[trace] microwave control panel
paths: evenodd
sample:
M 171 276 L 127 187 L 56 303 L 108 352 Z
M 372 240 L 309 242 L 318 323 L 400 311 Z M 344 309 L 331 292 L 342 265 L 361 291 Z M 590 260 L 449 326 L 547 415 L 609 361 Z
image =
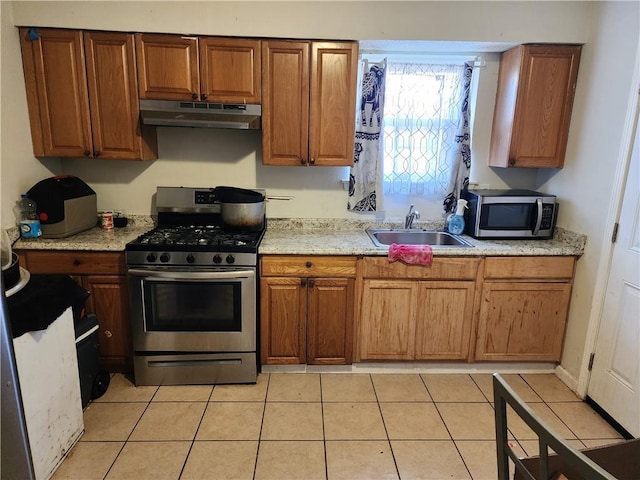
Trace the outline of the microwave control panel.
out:
M 552 204 L 543 204 L 542 211 L 542 217 L 541 222 L 540 229 L 543 230 L 551 229 L 553 224 L 554 208 L 555 206 Z

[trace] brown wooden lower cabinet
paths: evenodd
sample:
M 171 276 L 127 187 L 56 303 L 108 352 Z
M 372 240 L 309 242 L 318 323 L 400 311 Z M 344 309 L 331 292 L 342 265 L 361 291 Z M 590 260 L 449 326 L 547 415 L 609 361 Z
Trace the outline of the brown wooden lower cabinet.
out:
M 560 362 L 575 267 L 575 257 L 554 257 L 536 256 L 534 257 L 489 257 L 485 258 L 484 281 L 481 291 L 475 359 L 487 361 L 542 361 Z
M 261 277 L 260 296 L 261 307 L 260 330 L 260 354 L 262 364 L 312 364 L 331 365 L 348 364 L 352 362 L 354 296 L 355 288 L 355 257 L 266 256 L 261 261 Z
M 96 314 L 99 322 L 99 335 L 98 339 L 100 360 L 104 368 L 111 371 L 119 371 L 130 368 L 132 356 L 132 346 L 128 290 L 127 280 L 126 276 L 97 275 L 90 275 L 83 278 L 82 284 L 91 294 L 87 303 L 87 310 Z
M 415 360 L 468 360 L 472 326 L 475 285 L 475 281 L 436 281 L 419 283 L 418 308 L 416 325 Z
M 261 359 L 263 364 L 323 364 L 327 365 L 350 364 L 352 359 L 352 339 L 354 279 L 336 278 L 274 278 L 261 279 Z
M 306 288 L 302 286 L 300 278 L 262 278 L 260 289 L 261 315 L 260 324 L 261 344 L 261 363 L 266 364 L 302 364 L 306 362 Z
M 486 282 L 483 287 L 476 350 L 476 360 L 560 361 L 571 290 L 571 285 L 566 283 L 532 283 Z
M 357 360 L 467 360 L 470 355 L 470 350 L 475 290 L 480 258 L 448 257 L 435 258 L 430 266 L 408 265 L 401 262 L 389 263 L 386 257 L 364 257 L 360 269 L 364 278 L 359 313 L 359 327 Z
M 86 303 L 85 308 L 87 313 L 95 313 L 99 323 L 98 338 L 100 366 L 112 372 L 130 372 L 132 365 L 132 347 L 126 267 L 123 252 L 92 252 L 27 250 L 19 252 L 26 268 L 33 274 L 67 274 L 91 293 Z
M 352 335 L 355 280 L 351 278 L 310 278 L 308 282 L 307 349 L 307 364 L 350 364 L 352 360 Z
M 373 279 L 364 281 L 360 322 L 360 360 L 464 360 L 468 359 L 475 287 L 475 281 L 438 281 L 382 280 Z
M 360 332 L 360 360 L 406 360 L 413 359 L 415 344 L 415 333 L 417 298 L 417 282 L 398 280 L 364 280 L 361 309 Z

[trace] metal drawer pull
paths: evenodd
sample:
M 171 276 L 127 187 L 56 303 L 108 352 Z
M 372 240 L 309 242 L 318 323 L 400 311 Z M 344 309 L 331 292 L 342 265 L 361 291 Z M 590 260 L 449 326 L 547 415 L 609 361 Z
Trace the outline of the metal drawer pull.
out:
M 237 365 L 242 364 L 242 359 L 224 359 L 218 360 L 212 359 L 210 360 L 189 360 L 167 361 L 148 361 L 147 363 L 149 367 L 178 367 L 201 366 L 207 366 L 212 364 L 221 365 Z

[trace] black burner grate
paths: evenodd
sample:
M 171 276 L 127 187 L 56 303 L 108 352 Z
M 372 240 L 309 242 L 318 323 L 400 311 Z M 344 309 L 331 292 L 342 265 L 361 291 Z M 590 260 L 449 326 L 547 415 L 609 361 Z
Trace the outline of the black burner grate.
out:
M 231 232 L 225 231 L 218 226 L 192 226 L 185 226 L 159 227 L 138 237 L 133 243 L 143 246 L 177 246 L 186 248 L 205 247 L 209 247 L 213 249 L 220 247 L 257 247 L 262 232 Z

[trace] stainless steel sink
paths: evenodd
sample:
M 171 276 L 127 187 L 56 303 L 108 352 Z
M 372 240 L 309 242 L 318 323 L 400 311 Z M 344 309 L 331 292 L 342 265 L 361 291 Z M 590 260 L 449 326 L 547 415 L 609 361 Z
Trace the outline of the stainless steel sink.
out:
M 474 247 L 472 245 L 456 235 L 441 231 L 416 229 L 383 229 L 370 227 L 366 229 L 366 232 L 376 246 L 381 247 L 387 246 L 393 243 L 399 244 L 422 245 L 430 245 L 433 247 L 441 246 L 452 247 Z

